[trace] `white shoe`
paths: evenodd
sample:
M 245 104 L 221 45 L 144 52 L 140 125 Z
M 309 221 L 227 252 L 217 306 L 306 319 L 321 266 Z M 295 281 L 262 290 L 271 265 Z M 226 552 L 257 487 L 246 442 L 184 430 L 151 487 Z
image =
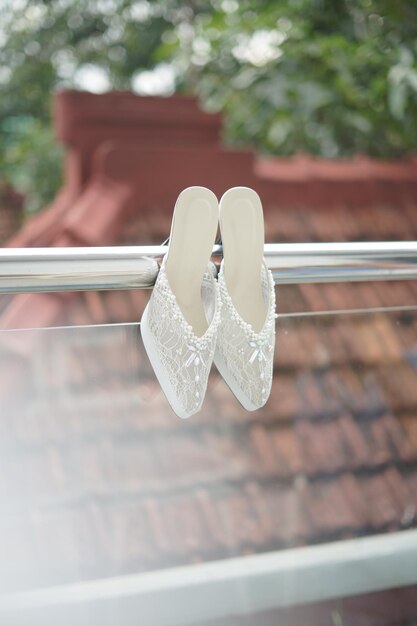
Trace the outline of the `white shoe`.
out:
M 152 294 L 141 319 L 141 333 L 144 346 L 159 382 L 174 412 L 181 418 L 186 418 L 199 411 L 203 402 L 207 386 L 208 377 L 214 354 L 221 305 L 218 288 L 209 264 L 218 226 L 218 200 L 211 191 L 203 187 L 192 187 L 184 190 L 177 199 L 172 224 L 168 251 L 163 260 Z
M 223 304 L 214 360 L 216 366 L 225 381 L 245 409 L 252 411 L 262 407 L 268 399 L 272 383 L 275 336 L 275 294 L 273 277 L 266 265 L 263 257 L 264 245 L 264 234 L 263 211 L 259 196 L 251 188 L 237 187 L 229 190 L 224 194 L 220 202 L 220 223 L 223 247 L 223 257 L 218 278 L 221 299 Z

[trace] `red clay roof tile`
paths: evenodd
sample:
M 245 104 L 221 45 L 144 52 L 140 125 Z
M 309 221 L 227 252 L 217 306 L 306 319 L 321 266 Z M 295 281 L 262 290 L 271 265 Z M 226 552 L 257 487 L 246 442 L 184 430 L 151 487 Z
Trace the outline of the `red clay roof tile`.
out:
M 401 460 L 406 462 L 417 458 L 417 448 L 412 445 L 408 439 L 408 433 L 402 428 L 403 421 L 400 422 L 391 412 L 387 412 L 381 419 L 387 434 L 391 447 Z
M 368 518 L 373 528 L 377 529 L 385 526 L 389 526 L 398 522 L 402 515 L 400 508 L 394 498 L 389 482 L 386 478 L 386 472 L 369 476 L 361 482 L 361 488 L 364 494 L 367 505 L 367 510 Z
M 303 451 L 301 447 L 299 438 L 292 427 L 286 427 L 288 428 L 275 429 L 271 429 L 269 433 L 270 438 L 282 465 L 284 466 L 283 473 L 285 475 L 296 475 L 301 473 L 304 469 L 304 460 Z
M 344 496 L 346 503 L 348 503 L 356 524 L 356 528 L 360 529 L 364 529 L 368 526 L 367 507 L 365 499 L 360 486 L 361 479 L 360 479 L 349 473 L 345 473 L 340 476 L 339 482 L 339 486 Z
M 144 507 L 147 515 L 147 522 L 149 526 L 153 540 L 158 551 L 162 553 L 170 553 L 172 549 L 169 535 L 167 529 L 161 505 L 159 501 L 155 498 L 147 498 L 144 503 Z
M 275 534 L 275 525 L 276 523 L 274 519 L 270 514 L 270 508 L 266 499 L 264 490 L 254 481 L 245 484 L 244 488 L 246 497 L 250 503 L 250 505 L 254 512 L 259 529 L 260 535 L 263 539 L 264 543 L 271 541 Z
M 303 363 L 305 347 L 302 344 L 299 336 L 297 332 L 297 324 L 292 321 L 290 325 L 286 322 L 281 322 L 281 329 L 280 326 L 280 321 L 278 320 L 277 330 L 278 338 L 277 350 L 276 350 L 274 363 L 276 367 L 278 366 L 282 369 L 294 368 Z
M 353 416 L 348 413 L 344 413 L 338 421 L 338 424 L 342 434 L 343 440 L 352 463 L 357 466 L 362 466 L 368 464 L 371 460 L 368 447 L 362 431 Z
M 329 309 L 329 304 L 320 285 L 317 285 L 313 283 L 304 283 L 299 285 L 300 291 L 304 298 L 306 302 L 306 309 L 301 309 L 301 311 L 325 311 Z M 278 311 L 280 311 L 279 304 L 278 300 Z
M 386 395 L 390 407 L 394 410 L 405 409 L 417 406 L 417 371 L 409 365 L 402 364 L 402 365 L 397 364 L 396 366 L 389 366 L 379 371 L 378 375 L 381 379 L 382 386 Z
M 281 420 L 286 420 L 296 414 L 299 405 L 297 389 L 292 375 L 283 374 L 280 370 L 273 382 L 270 397 L 262 413 L 268 420 L 275 422 Z
M 255 425 L 250 428 L 249 434 L 249 438 L 255 452 L 254 467 L 256 474 L 262 476 L 275 476 L 282 471 L 282 462 L 273 444 L 270 433 L 262 425 Z
M 276 485 L 266 487 L 264 491 L 266 501 L 272 518 L 274 522 L 274 528 L 272 538 L 281 542 L 285 545 L 296 545 L 305 541 L 311 532 L 311 525 L 312 521 L 306 503 L 307 494 L 309 486 L 305 479 L 296 479 L 291 486 L 283 487 Z
M 344 493 L 339 486 L 339 481 L 328 480 L 326 481 L 314 483 L 311 488 L 309 505 L 316 529 L 317 533 L 333 533 L 345 529 L 354 529 L 356 526 L 356 520 L 351 508 L 349 500 L 347 500 Z

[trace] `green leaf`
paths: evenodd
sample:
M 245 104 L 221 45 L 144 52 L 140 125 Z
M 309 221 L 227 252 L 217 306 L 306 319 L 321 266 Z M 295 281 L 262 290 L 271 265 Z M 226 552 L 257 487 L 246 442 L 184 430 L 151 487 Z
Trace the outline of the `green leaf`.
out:
M 389 98 L 388 102 L 390 111 L 394 118 L 399 120 L 403 120 L 406 106 L 407 96 L 407 90 L 406 86 L 404 82 L 399 82 L 399 83 L 391 85 L 389 92 Z

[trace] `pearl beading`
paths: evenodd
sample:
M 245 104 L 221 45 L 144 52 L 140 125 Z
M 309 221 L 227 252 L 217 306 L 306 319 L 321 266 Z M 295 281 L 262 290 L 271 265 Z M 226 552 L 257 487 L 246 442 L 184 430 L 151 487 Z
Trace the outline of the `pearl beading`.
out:
M 219 290 L 222 302 L 226 307 L 232 319 L 242 330 L 249 341 L 261 345 L 268 341 L 275 324 L 275 320 L 277 316 L 275 312 L 276 304 L 275 295 L 274 280 L 271 271 L 264 266 L 264 272 L 266 272 L 268 295 L 268 310 L 266 319 L 263 327 L 259 333 L 255 332 L 250 324 L 244 321 L 236 309 L 228 291 L 224 275 L 223 262 L 220 269 L 218 278 Z
M 223 304 L 218 289 L 215 300 L 215 312 L 211 321 L 205 333 L 200 337 L 194 334 L 192 327 L 185 318 L 179 306 L 176 298 L 170 287 L 164 266 L 162 266 L 159 272 L 157 281 L 162 295 L 172 307 L 172 318 L 179 322 L 181 329 L 184 334 L 185 340 L 197 350 L 205 350 L 215 337 L 217 333 L 217 329 L 221 320 L 221 309 Z M 214 283 L 214 278 L 209 279 Z M 205 276 L 204 280 L 208 279 Z
M 201 293 L 202 303 L 207 317 L 208 327 L 205 333 L 200 337 L 195 334 L 192 327 L 185 318 L 169 283 L 163 262 L 150 299 L 148 320 L 160 361 L 165 371 L 178 402 L 185 412 L 191 414 L 199 410 L 205 395 L 208 377 L 214 353 L 221 316 L 222 304 L 217 283 L 209 270 L 203 278 Z
M 264 325 L 260 332 L 255 332 L 252 326 L 243 319 L 236 308 L 227 289 L 222 262 L 218 278 L 219 291 L 223 304 L 222 321 L 219 327 L 216 350 L 221 362 L 227 367 L 229 374 L 234 380 L 243 395 L 255 406 L 263 406 L 268 398 L 272 384 L 273 362 L 275 343 L 275 308 L 276 304 L 275 295 L 275 286 L 272 274 L 264 262 L 261 271 L 261 280 L 262 290 L 267 309 L 266 317 Z

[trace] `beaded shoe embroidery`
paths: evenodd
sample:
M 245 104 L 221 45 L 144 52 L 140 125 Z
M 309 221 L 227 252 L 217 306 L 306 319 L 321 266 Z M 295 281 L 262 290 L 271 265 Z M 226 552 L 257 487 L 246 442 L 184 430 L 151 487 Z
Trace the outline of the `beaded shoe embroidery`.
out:
M 174 411 L 181 417 L 186 418 L 199 411 L 203 402 L 207 386 L 208 377 L 213 359 L 220 317 L 221 302 L 217 284 L 209 270 L 204 276 L 201 291 L 202 300 L 208 323 L 207 331 L 200 337 L 195 335 L 191 325 L 186 321 L 171 289 L 163 263 L 145 311 L 147 334 L 153 347 L 153 359 L 148 345 L 144 342 L 156 374 L 163 390 Z
M 269 397 L 272 383 L 274 350 L 275 344 L 275 296 L 274 281 L 271 273 L 264 263 L 262 267 L 261 281 L 264 298 L 267 308 L 266 320 L 262 329 L 259 333 L 254 332 L 252 326 L 244 321 L 234 306 L 226 285 L 222 263 L 218 278 L 220 297 L 223 305 L 221 315 L 221 322 L 219 327 L 214 361 L 221 374 L 244 407 L 249 410 L 254 410 L 263 406 Z

